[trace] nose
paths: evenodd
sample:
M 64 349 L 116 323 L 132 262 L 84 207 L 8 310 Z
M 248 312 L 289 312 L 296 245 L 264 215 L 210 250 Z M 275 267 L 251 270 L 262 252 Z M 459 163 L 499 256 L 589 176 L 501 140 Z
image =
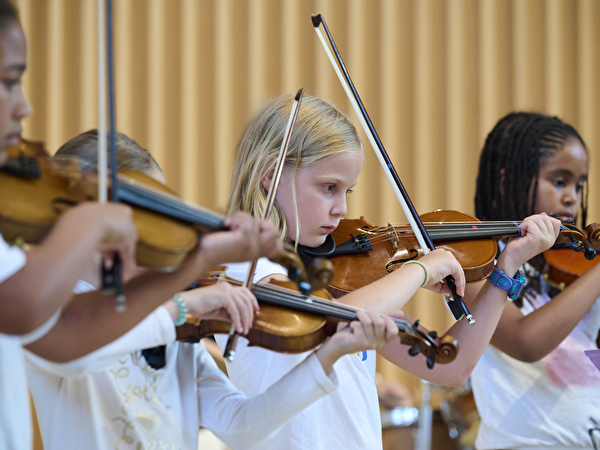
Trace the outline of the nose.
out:
M 571 206 L 577 204 L 580 200 L 580 194 L 575 183 L 571 183 L 563 190 L 562 197 L 562 201 L 564 205 Z
M 19 87 L 19 92 L 16 94 L 17 96 L 13 115 L 14 119 L 19 121 L 27 117 L 31 114 L 32 110 L 31 106 L 26 97 L 22 89 Z
M 345 194 L 340 194 L 342 195 L 339 195 L 334 204 L 331 212 L 333 216 L 340 217 L 342 217 L 346 215 L 348 211 L 347 205 L 346 196 Z

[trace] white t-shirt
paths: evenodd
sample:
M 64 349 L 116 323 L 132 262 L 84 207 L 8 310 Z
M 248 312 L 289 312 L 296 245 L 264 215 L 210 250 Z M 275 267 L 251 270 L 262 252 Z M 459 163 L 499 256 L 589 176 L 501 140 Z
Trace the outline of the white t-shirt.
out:
M 31 425 L 29 402 L 21 353 L 21 341 L 19 336 L 11 336 L 0 333 L 0 449 L 23 449 L 30 450 L 32 446 Z M 25 253 L 19 248 L 9 246 L 0 236 L 0 283 L 19 271 L 25 265 L 26 259 Z M 2 299 L 6 301 L 18 301 L 18 299 Z
M 588 431 L 594 427 L 592 418 L 600 424 L 600 373 L 583 351 L 596 348 L 596 338 L 600 325 L 600 299 L 592 307 L 566 339 L 555 349 L 539 361 L 532 363 L 525 363 L 512 358 L 490 344 L 472 373 L 471 382 L 481 420 L 476 445 L 477 449 L 548 449 L 594 449 Z M 526 315 L 551 300 L 546 293 L 542 295 L 528 293 L 521 311 Z M 548 290 L 544 283 L 544 293 Z
M 317 401 L 281 428 L 278 433 L 258 447 L 259 449 L 286 450 L 381 449 L 382 441 L 380 416 L 377 392 L 374 381 L 376 351 L 372 350 L 344 356 L 335 363 L 334 367 L 339 380 L 339 390 Z M 255 347 L 247 347 L 247 339 L 239 338 L 233 363 L 226 362 L 229 375 L 236 386 L 250 396 L 263 392 L 291 369 L 313 353 L 282 354 Z M 259 259 L 254 277 L 255 282 L 274 274 L 286 274 L 283 268 L 265 259 Z M 227 273 L 230 277 L 241 280 L 245 279 L 248 263 L 228 264 Z M 217 335 L 216 339 L 221 349 L 225 348 L 227 336 Z
M 133 448 L 198 449 L 198 427 L 205 426 L 232 448 L 248 448 L 266 437 L 308 404 L 336 389 L 337 380 L 334 373 L 330 378 L 325 374 L 317 358 L 312 358 L 263 395 L 248 398 L 234 386 L 217 366 L 203 344 L 188 344 L 175 342 L 175 328 L 167 310 L 161 307 L 123 336 L 97 351 L 69 363 L 55 364 L 25 351 L 30 388 L 33 396 L 45 449 L 126 449 Z M 158 371 L 149 366 L 138 349 L 161 345 L 169 342 L 166 348 L 166 365 Z

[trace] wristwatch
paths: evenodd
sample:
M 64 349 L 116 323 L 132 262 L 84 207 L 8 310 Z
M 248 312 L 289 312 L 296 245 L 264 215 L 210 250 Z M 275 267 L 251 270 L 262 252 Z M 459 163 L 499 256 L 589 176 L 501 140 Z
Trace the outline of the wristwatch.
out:
M 525 275 L 518 270 L 513 279 L 502 271 L 495 267 L 488 278 L 494 286 L 496 286 L 508 292 L 508 297 L 512 300 L 516 300 L 521 293 L 526 281 Z

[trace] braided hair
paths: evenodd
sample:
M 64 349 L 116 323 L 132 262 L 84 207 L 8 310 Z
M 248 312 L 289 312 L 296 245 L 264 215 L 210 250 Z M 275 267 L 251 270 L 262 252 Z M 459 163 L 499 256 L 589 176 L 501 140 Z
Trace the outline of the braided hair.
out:
M 574 138 L 580 141 L 587 154 L 587 149 L 583 140 L 575 128 L 556 117 L 552 117 L 537 113 L 516 112 L 509 114 L 500 120 L 488 135 L 481 154 L 476 187 L 475 206 L 476 216 L 482 220 L 521 220 L 534 213 L 540 167 L 543 162 L 565 148 L 570 139 Z M 584 182 L 580 217 L 582 224 L 586 224 L 588 204 L 588 183 Z M 543 260 L 540 255 L 529 262 L 534 270 L 540 272 L 543 267 Z M 529 287 L 539 292 L 540 288 L 539 283 L 529 274 Z
M 11 1 L 7 0 L 0 0 L 0 30 L 6 28 L 10 23 L 15 22 L 19 23 L 19 18 L 18 13 Z

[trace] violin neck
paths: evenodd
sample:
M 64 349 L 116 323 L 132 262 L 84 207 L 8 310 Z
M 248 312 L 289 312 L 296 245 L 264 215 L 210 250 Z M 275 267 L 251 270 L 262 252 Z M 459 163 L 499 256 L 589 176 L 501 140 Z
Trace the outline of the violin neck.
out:
M 519 226 L 521 222 L 503 221 L 486 221 L 484 222 L 460 223 L 434 224 L 425 224 L 426 229 L 433 242 L 440 242 L 461 240 L 511 237 L 520 235 Z
M 268 285 L 257 284 L 252 290 L 257 299 L 265 303 L 273 305 L 287 308 L 310 314 L 328 316 L 347 321 L 357 320 L 356 314 L 358 310 L 349 306 L 335 303 L 328 300 L 311 297 L 306 297 L 294 292 L 274 289 Z M 400 332 L 415 334 L 417 332 L 411 327 L 409 323 L 401 319 L 392 318 Z
M 123 175 L 119 175 L 118 181 L 119 195 L 119 199 L 125 202 L 159 213 L 194 224 L 196 224 L 216 230 L 225 230 L 223 224 L 225 217 L 205 209 L 185 202 L 181 199 L 173 195 L 150 188 L 139 182 Z

